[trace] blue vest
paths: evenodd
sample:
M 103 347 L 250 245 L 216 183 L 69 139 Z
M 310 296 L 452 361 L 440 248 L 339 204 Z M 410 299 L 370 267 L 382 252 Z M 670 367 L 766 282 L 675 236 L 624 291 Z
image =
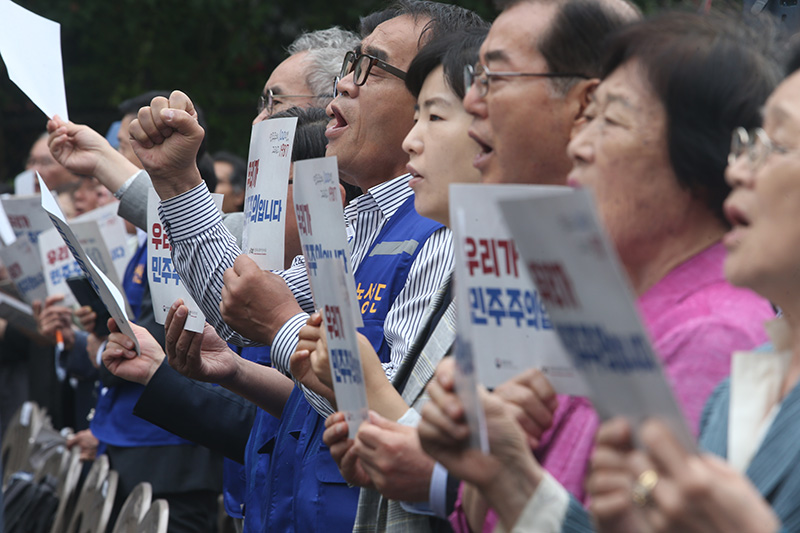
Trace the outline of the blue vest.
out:
M 134 447 L 191 444 L 190 442 L 180 438 L 134 415 L 133 409 L 145 387 L 135 383 L 127 382 L 118 386 L 101 389 L 95 408 L 95 414 L 90 424 L 90 428 L 94 436 L 103 443 L 123 447 Z M 137 318 L 146 312 L 152 312 L 152 309 L 142 309 L 143 296 L 147 287 L 146 273 L 147 269 L 147 248 L 145 244 L 139 247 L 127 266 L 123 284 L 126 296 Z
M 125 273 L 122 282 L 124 292 L 133 312 L 133 317 L 139 317 L 141 314 L 141 305 L 145 289 L 148 285 L 147 280 L 147 242 L 139 246 L 126 267 Z
M 245 465 L 224 457 L 223 470 L 223 486 L 224 504 L 227 514 L 235 518 L 243 518 L 242 505 L 246 503 L 245 496 L 251 491 L 247 491 L 247 464 L 256 465 L 257 451 L 249 441 L 245 453 Z M 241 348 L 228 344 L 233 350 L 239 352 L 241 357 L 265 366 L 271 366 L 270 351 L 268 346 L 258 347 L 247 347 Z M 256 412 L 256 417 L 254 421 L 254 428 L 259 424 L 259 418 L 263 416 L 276 420 L 267 413 L 259 408 Z M 258 505 L 251 505 L 255 513 L 258 509 Z M 251 428 L 251 437 L 254 432 Z
M 262 494 L 261 523 L 259 529 L 248 529 L 250 506 L 245 507 L 246 531 L 304 531 L 352 532 L 359 494 L 359 487 L 348 487 L 323 441 L 324 419 L 309 405 L 300 387 L 295 387 L 285 407 L 276 432 L 272 435 L 261 434 L 257 441 L 264 443 L 261 461 L 268 462 L 267 476 Z M 383 326 L 386 314 L 405 285 L 409 270 L 425 242 L 442 225 L 415 213 L 413 194 L 403 204 L 384 226 L 367 255 L 354 273 L 358 299 L 364 323 L 360 332 L 369 339 L 382 361 L 389 361 L 390 349 L 384 337 Z

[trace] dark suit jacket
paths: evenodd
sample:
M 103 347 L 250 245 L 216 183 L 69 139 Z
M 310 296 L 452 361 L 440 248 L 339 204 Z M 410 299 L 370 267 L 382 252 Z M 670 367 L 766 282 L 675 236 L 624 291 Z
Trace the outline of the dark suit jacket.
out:
M 245 447 L 252 427 L 256 408 L 254 404 L 221 387 L 192 380 L 183 376 L 171 368 L 165 360 L 146 387 L 135 407 L 134 414 L 172 433 L 221 453 L 226 457 L 243 464 Z

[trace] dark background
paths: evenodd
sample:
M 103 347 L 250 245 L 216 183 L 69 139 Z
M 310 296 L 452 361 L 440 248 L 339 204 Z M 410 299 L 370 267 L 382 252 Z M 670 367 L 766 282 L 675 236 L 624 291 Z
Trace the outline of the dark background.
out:
M 207 135 L 210 152 L 225 149 L 246 157 L 257 98 L 271 70 L 285 58 L 285 48 L 301 31 L 321 29 L 336 25 L 357 31 L 358 17 L 385 6 L 383 0 L 140 0 L 15 0 L 20 6 L 61 24 L 63 61 L 68 108 L 72 122 L 87 124 L 104 134 L 111 123 L 120 117 L 115 107 L 120 101 L 151 89 L 182 90 L 204 107 L 209 125 Z M 0 182 L 7 182 L 23 170 L 29 149 L 36 137 L 45 130 L 46 118 L 9 79 L 4 66 L 0 60 Z M 492 0 L 459 0 L 459 4 L 477 11 L 489 21 L 495 17 Z M 670 0 L 635 0 L 645 11 Z

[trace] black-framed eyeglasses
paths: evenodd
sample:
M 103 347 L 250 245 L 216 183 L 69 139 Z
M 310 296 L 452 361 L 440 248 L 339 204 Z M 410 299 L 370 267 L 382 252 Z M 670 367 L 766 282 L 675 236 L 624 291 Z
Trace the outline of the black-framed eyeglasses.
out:
M 742 155 L 747 154 L 750 168 L 754 170 L 760 167 L 766 160 L 770 153 L 775 152 L 783 154 L 789 153 L 790 150 L 773 142 L 762 128 L 755 128 L 749 131 L 742 127 L 738 127 L 733 131 L 732 135 L 730 152 L 728 156 L 728 164 L 733 165 Z
M 387 63 L 376 57 L 365 54 L 358 54 L 353 51 L 349 51 L 345 55 L 339 76 L 339 80 L 353 71 L 354 83 L 357 86 L 364 86 L 374 65 L 404 81 L 407 73 Z
M 479 96 L 482 98 L 486 96 L 488 92 L 491 78 L 500 77 L 529 77 L 552 78 L 574 78 L 589 79 L 589 76 L 578 73 L 539 73 L 517 72 L 492 72 L 486 67 L 480 64 L 474 65 L 466 65 L 464 68 L 464 78 L 465 90 L 469 90 L 476 81 L 478 84 Z
M 272 115 L 274 111 L 274 107 L 276 103 L 281 103 L 280 100 L 284 98 L 317 98 L 317 95 L 297 95 L 275 94 L 272 89 L 269 89 L 259 96 L 257 107 L 257 114 L 261 114 L 266 109 L 268 115 Z

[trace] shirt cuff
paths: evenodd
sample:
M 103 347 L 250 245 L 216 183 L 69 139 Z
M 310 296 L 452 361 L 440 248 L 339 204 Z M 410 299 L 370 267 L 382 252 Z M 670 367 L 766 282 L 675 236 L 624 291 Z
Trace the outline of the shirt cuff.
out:
M 440 463 L 436 462 L 433 469 L 429 492 L 429 505 L 434 515 L 447 520 L 448 514 L 447 505 L 448 471 Z
M 299 331 L 307 322 L 309 315 L 302 311 L 290 319 L 280 328 L 273 340 L 271 355 L 273 366 L 279 371 L 291 377 L 289 362 L 291 356 L 294 352 L 299 341 L 298 336 Z
M 417 427 L 421 419 L 420 415 L 414 408 L 409 408 L 396 422 L 402 425 L 412 427 Z
M 447 472 L 437 461 L 434 466 L 430 483 L 428 502 L 400 502 L 401 507 L 408 513 L 431 516 L 437 516 L 446 518 L 446 514 L 441 514 L 446 506 Z M 409 410 L 398 422 L 402 424 L 401 420 L 407 416 L 411 412 L 417 412 L 410 408 Z M 439 508 L 437 513 L 437 504 L 440 504 Z
M 119 188 L 116 192 L 113 193 L 114 197 L 118 199 L 122 199 L 121 198 L 141 172 L 145 172 L 143 170 L 139 170 L 125 181 Z
M 103 341 L 100 345 L 97 352 L 95 356 L 96 363 L 98 367 L 103 366 L 102 358 L 102 354 L 104 351 L 107 345 L 107 341 Z
M 564 487 L 555 480 L 546 470 L 543 478 L 533 495 L 529 500 L 510 533 L 522 533 L 532 531 L 544 533 L 557 533 L 561 531 L 569 505 L 570 499 L 569 494 Z M 494 531 L 496 533 L 507 533 L 499 522 Z
M 211 227 L 221 223 L 221 216 L 205 183 L 201 183 L 190 190 L 168 199 L 160 202 L 159 209 L 159 215 L 171 241 L 176 242 L 191 239 L 206 231 Z

